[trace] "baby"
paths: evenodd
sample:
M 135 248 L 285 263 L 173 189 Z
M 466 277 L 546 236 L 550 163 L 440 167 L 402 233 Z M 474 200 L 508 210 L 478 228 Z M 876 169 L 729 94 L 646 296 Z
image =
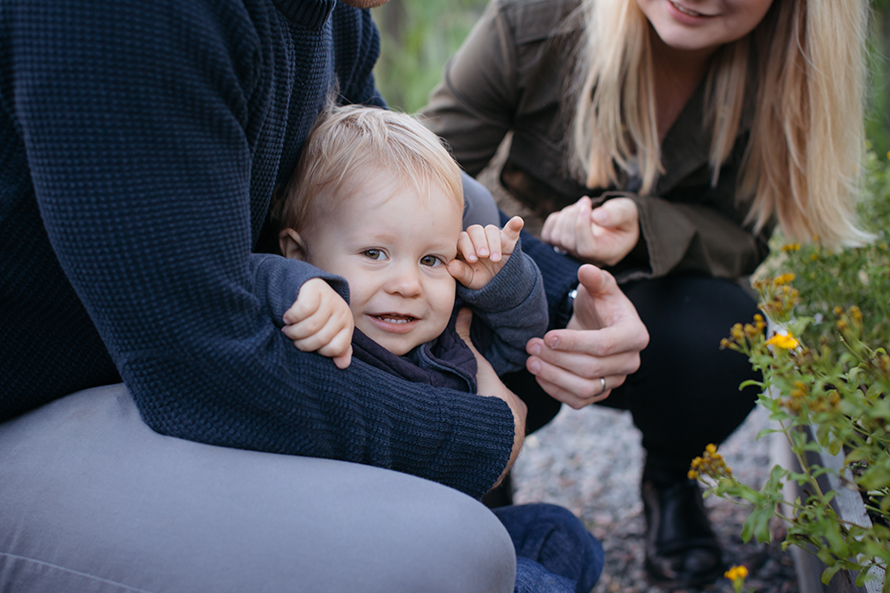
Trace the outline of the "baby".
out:
M 524 366 L 526 341 L 547 331 L 548 311 L 540 272 L 532 260 L 521 252 L 518 240 L 523 221 L 516 216 L 504 227 L 472 225 L 462 233 L 464 205 L 460 169 L 436 136 L 410 116 L 377 108 L 350 106 L 327 108 L 319 118 L 304 147 L 297 170 L 272 209 L 272 224 L 279 230 L 280 251 L 287 257 L 299 259 L 348 280 L 349 306 L 322 281 L 304 283 L 293 307 L 284 315 L 284 332 L 298 348 L 332 357 L 341 369 L 350 363 L 350 335 L 355 358 L 407 380 L 476 393 L 477 357 L 457 331 L 457 310 L 466 305 L 474 312 L 476 321 L 467 329 L 469 314 L 461 312 L 461 330 L 500 374 Z M 602 567 L 602 546 L 569 511 L 551 504 L 501 507 L 493 511 L 506 528 L 517 551 L 516 590 L 590 591 Z
M 475 392 L 476 358 L 455 332 L 455 301 L 470 307 L 479 322 L 472 325 L 472 340 L 499 374 L 524 366 L 526 341 L 547 331 L 547 307 L 540 273 L 533 261 L 520 251 L 518 240 L 523 221 L 516 216 L 503 228 L 475 225 L 462 232 L 463 196 L 460 169 L 438 138 L 407 114 L 363 106 L 330 107 L 323 112 L 308 138 L 295 173 L 271 211 L 282 254 L 308 263 L 348 280 L 350 320 L 340 299 L 321 298 L 302 287 L 296 303 L 285 315 L 285 333 L 299 349 L 333 357 L 338 366 L 345 367 L 350 361 L 349 341 L 353 322 L 356 330 L 352 342 L 356 358 L 410 380 Z

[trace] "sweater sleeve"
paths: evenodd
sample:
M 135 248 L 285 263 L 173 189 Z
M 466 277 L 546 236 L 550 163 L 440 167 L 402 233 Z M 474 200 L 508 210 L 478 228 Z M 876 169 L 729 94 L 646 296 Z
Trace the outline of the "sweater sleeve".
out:
M 498 374 L 515 371 L 523 368 L 527 357 L 525 347 L 529 339 L 543 336 L 548 327 L 547 303 L 541 274 L 533 260 L 523 253 L 518 242 L 515 250 L 502 269 L 480 290 L 471 290 L 459 284 L 457 292 L 460 299 L 472 307 L 475 317 L 471 335 L 476 345 Z
M 281 334 L 277 317 L 305 280 L 321 274 L 307 265 L 279 257 L 252 255 L 251 190 L 269 172 L 258 168 L 277 120 L 282 129 L 287 108 L 272 104 L 270 77 L 283 76 L 274 51 L 260 38 L 286 34 L 267 3 L 101 1 L 60 7 L 51 0 L 25 0 L 3 7 L 2 101 L 16 127 L 4 140 L 23 143 L 44 227 L 60 266 L 85 307 L 148 424 L 158 432 L 217 445 L 360 462 L 426 477 L 479 497 L 507 466 L 514 438 L 514 417 L 502 400 L 404 382 L 357 361 L 341 372 L 325 357 L 300 352 Z M 374 99 L 368 64 L 350 94 L 357 99 Z

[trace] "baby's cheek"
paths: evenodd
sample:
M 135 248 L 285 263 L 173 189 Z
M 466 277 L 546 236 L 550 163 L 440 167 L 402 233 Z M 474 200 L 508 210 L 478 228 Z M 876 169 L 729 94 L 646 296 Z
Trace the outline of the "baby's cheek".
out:
M 447 325 L 455 305 L 456 289 L 456 281 L 451 277 L 448 281 L 443 281 L 436 291 L 435 300 L 431 299 L 431 305 L 435 312 L 437 324 L 441 326 L 438 330 L 438 333 L 442 333 Z
M 360 326 L 363 322 L 362 316 L 361 312 L 356 305 L 350 303 L 350 310 L 352 314 L 354 320 L 355 326 L 362 330 L 364 333 L 364 329 Z

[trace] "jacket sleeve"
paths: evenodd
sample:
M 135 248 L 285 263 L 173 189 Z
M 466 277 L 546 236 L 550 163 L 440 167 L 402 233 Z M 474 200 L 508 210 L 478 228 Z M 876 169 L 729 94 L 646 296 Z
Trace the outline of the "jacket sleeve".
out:
M 472 308 L 474 315 L 471 336 L 480 351 L 498 374 L 523 369 L 527 355 L 525 347 L 529 339 L 543 336 L 548 327 L 547 303 L 540 271 L 532 259 L 522 252 L 518 242 L 515 250 L 505 265 L 486 286 L 478 290 L 471 290 L 458 284 L 457 296 Z
M 478 497 L 487 490 L 507 465 L 514 439 L 514 419 L 502 400 L 408 383 L 357 361 L 341 372 L 326 357 L 298 351 L 280 331 L 280 312 L 295 298 L 303 281 L 321 273 L 301 262 L 251 253 L 251 185 L 271 172 L 257 169 L 256 151 L 285 106 L 270 106 L 268 79 L 274 73 L 273 53 L 259 39 L 258 27 L 275 28 L 279 15 L 261 15 L 266 3 L 248 3 L 255 19 L 230 25 L 238 11 L 221 3 L 102 0 L 59 11 L 51 0 L 25 0 L 3 5 L 2 104 L 20 134 L 3 140 L 21 142 L 27 152 L 34 193 L 52 249 L 136 400 L 145 421 L 158 432 L 216 445 L 359 462 L 426 477 Z M 365 100 L 376 95 L 363 83 L 350 93 Z M 270 120 L 256 121 L 255 113 L 268 113 Z
M 738 198 L 739 173 L 748 137 L 744 133 L 737 141 L 734 150 L 722 167 L 717 185 L 711 186 L 709 168 L 704 164 L 696 171 L 691 171 L 672 189 L 660 196 L 643 196 L 618 192 L 604 194 L 604 200 L 617 195 L 627 195 L 637 204 L 642 244 L 612 271 L 619 281 L 667 275 L 673 273 L 697 273 L 719 278 L 735 279 L 752 274 L 769 253 L 768 241 L 775 225 L 772 221 L 757 231 L 745 220 L 751 203 Z M 682 167 L 685 163 L 675 156 L 676 165 Z
M 678 203 L 651 196 L 631 196 L 638 206 L 641 234 L 645 241 L 648 262 L 638 264 L 629 260 L 615 276 L 621 281 L 650 277 L 657 277 L 680 272 L 703 273 L 714 277 L 734 279 L 752 274 L 769 253 L 768 243 L 773 223 L 757 234 L 714 206 L 690 203 Z

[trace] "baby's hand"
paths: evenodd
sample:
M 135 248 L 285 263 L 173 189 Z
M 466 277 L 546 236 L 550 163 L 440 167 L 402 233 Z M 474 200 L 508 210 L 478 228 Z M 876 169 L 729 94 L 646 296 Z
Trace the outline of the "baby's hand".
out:
M 303 284 L 294 303 L 283 315 L 284 327 L 282 331 L 300 351 L 309 352 L 316 351 L 323 356 L 331 357 L 338 368 L 345 369 L 351 363 L 352 349 L 351 342 L 354 326 L 354 319 L 348 304 L 327 282 L 319 278 L 312 278 Z
M 485 286 L 503 267 L 513 252 L 524 224 L 522 218 L 515 216 L 508 221 L 503 230 L 494 225 L 489 225 L 484 228 L 479 225 L 472 225 L 460 235 L 458 242 L 458 257 L 448 263 L 447 269 L 454 278 L 469 289 L 478 290 Z

